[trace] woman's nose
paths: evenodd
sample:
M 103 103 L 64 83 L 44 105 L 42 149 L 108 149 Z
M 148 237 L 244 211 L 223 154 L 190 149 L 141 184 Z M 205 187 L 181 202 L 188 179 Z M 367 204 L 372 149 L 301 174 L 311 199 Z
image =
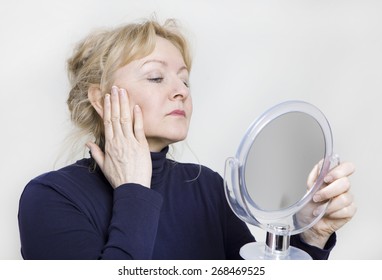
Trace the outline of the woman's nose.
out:
M 186 99 L 189 95 L 189 88 L 187 84 L 183 81 L 178 81 L 174 87 L 171 93 L 171 98 L 174 99 Z

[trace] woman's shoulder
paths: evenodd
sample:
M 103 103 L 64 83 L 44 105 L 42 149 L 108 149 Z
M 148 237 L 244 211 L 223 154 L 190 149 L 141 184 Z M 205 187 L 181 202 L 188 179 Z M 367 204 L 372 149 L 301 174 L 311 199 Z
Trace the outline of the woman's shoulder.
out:
M 60 168 L 56 170 L 49 171 L 35 177 L 29 182 L 48 183 L 56 183 L 59 181 L 63 181 L 72 179 L 76 179 L 77 177 L 81 177 L 92 171 L 90 170 L 91 165 L 91 160 L 87 158 L 79 160 L 74 163 Z
M 57 170 L 49 171 L 38 176 L 29 181 L 25 187 L 23 193 L 30 192 L 49 192 L 53 191 L 62 195 L 76 194 L 87 188 L 92 187 L 95 192 L 98 184 L 104 186 L 107 182 L 102 173 L 97 170 L 92 171 L 92 159 L 84 158 L 74 163 L 61 168 Z

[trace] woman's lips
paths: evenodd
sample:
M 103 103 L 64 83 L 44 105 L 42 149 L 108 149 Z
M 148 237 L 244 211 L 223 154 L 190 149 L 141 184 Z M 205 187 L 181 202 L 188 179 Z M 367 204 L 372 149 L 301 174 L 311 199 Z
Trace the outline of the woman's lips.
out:
M 169 115 L 174 116 L 180 116 L 185 117 L 186 115 L 184 110 L 175 110 L 171 112 L 170 111 Z

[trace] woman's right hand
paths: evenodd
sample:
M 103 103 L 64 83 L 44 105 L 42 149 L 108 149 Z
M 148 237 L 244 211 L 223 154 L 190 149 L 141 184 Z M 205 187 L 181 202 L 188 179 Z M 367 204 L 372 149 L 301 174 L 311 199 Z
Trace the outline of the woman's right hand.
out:
M 95 143 L 89 142 L 86 144 L 89 149 L 94 159 L 114 189 L 125 183 L 136 183 L 150 188 L 152 169 L 152 165 L 149 147 L 144 131 L 142 111 L 138 105 L 135 105 L 133 111 L 133 118 L 130 109 L 129 100 L 125 89 L 119 89 L 113 85 L 111 94 L 106 94 L 105 97 L 103 111 L 103 116 L 105 132 L 105 153 Z

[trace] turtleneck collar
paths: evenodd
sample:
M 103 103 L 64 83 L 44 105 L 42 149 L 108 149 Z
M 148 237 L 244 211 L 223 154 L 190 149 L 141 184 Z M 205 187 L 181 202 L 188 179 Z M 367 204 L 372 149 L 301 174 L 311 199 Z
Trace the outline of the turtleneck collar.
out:
M 167 146 L 159 152 L 150 152 L 152 161 L 152 180 L 151 184 L 154 185 L 160 182 L 162 178 L 161 178 L 163 174 L 162 173 L 164 169 L 166 161 L 166 156 L 170 147 Z

